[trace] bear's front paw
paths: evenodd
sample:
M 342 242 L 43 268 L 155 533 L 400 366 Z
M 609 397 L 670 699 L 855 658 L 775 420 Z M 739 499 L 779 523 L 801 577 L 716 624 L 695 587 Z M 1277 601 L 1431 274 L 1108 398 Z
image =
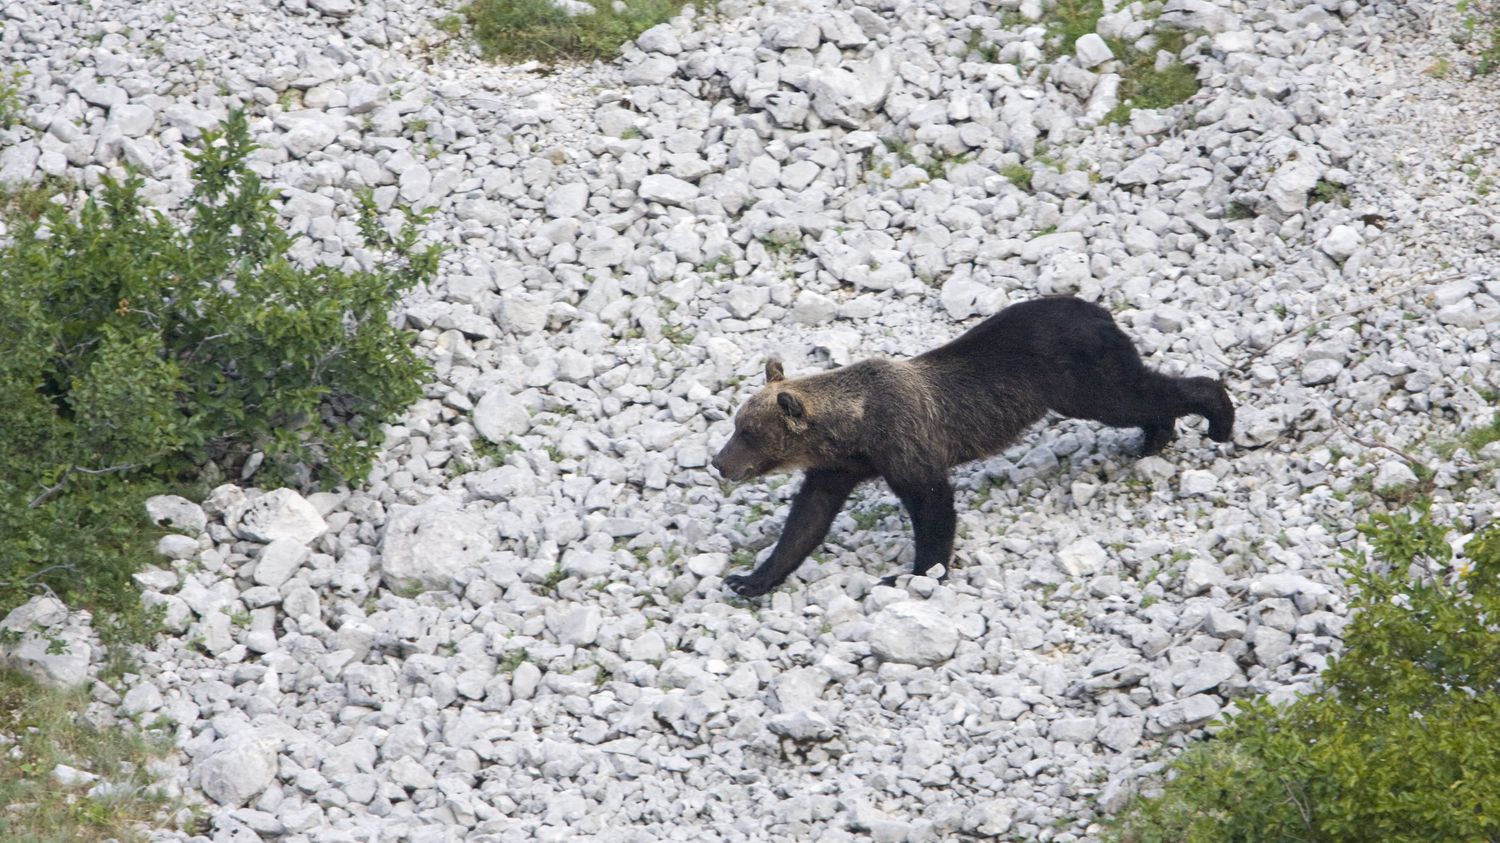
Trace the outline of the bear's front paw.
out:
M 753 575 L 731 575 L 724 580 L 726 586 L 740 596 L 748 598 L 756 597 L 766 594 L 774 588 L 774 584 L 765 583 Z

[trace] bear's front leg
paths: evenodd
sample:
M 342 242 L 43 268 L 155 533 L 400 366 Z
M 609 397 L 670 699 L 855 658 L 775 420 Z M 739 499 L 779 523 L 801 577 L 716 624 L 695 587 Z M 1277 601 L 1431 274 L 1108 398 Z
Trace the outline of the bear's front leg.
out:
M 956 516 L 953 487 L 945 477 L 918 482 L 893 483 L 893 489 L 908 511 L 913 521 L 915 544 L 913 575 L 921 576 L 936 565 L 948 566 L 951 561 L 956 530 Z M 892 584 L 896 579 L 895 575 L 883 579 L 883 584 Z
M 744 597 L 756 597 L 771 591 L 784 581 L 823 541 L 834 518 L 857 484 L 873 475 L 867 473 L 827 470 L 808 470 L 803 484 L 794 499 L 784 531 L 771 555 L 750 574 L 726 576 L 725 583 L 731 590 Z

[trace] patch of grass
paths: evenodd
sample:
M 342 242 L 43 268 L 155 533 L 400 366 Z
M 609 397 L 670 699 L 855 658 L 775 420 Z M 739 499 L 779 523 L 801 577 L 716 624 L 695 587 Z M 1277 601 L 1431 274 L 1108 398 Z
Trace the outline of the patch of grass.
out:
M 1319 179 L 1315 185 L 1311 194 L 1310 204 L 1315 204 L 1329 202 L 1348 208 L 1350 204 L 1350 196 L 1347 188 L 1324 179 Z
M 1477 454 L 1480 449 L 1492 443 L 1500 440 L 1500 413 L 1497 413 L 1488 425 L 1471 431 L 1461 437 L 1462 444 L 1473 454 Z
M 619 11 L 611 0 L 587 0 L 596 9 L 593 14 L 572 16 L 548 0 L 476 0 L 463 10 L 474 31 L 475 37 L 487 58 L 508 61 L 538 60 L 548 62 L 608 60 L 616 56 L 622 46 L 653 26 L 669 20 L 681 10 L 686 0 L 625 0 Z
M 1229 221 L 1241 221 L 1255 218 L 1257 215 L 1253 209 L 1247 205 L 1237 202 L 1233 202 L 1227 208 L 1225 214 L 1225 219 Z M 1284 306 L 1278 305 L 1278 307 L 1284 308 Z
M 1154 33 L 1157 45 L 1153 50 L 1137 51 L 1121 39 L 1107 39 L 1110 48 L 1123 64 L 1119 92 L 1119 103 L 1106 118 L 1107 122 L 1122 123 L 1129 119 L 1130 114 L 1135 108 L 1161 109 L 1182 103 L 1198 92 L 1200 86 L 1194 68 L 1175 58 L 1185 47 L 1189 33 L 1174 29 L 1159 29 Z M 1157 50 L 1164 50 L 1174 55 L 1173 59 L 1160 70 L 1156 65 Z
M 859 529 L 863 531 L 868 531 L 876 527 L 884 518 L 897 512 L 899 507 L 889 503 L 881 503 L 862 509 L 851 510 L 851 515 Z
M 561 562 L 558 562 L 541 583 L 542 588 L 546 590 L 555 592 L 560 583 L 567 578 L 567 574 Z
M 529 653 L 523 648 L 510 653 L 498 663 L 497 671 L 503 674 L 508 675 L 513 674 L 518 667 L 529 660 Z
M 1000 51 L 998 45 L 984 39 L 982 31 L 976 28 L 971 28 L 966 47 L 968 53 L 973 54 L 981 61 L 992 64 L 998 61 Z
M 1001 169 L 1000 174 L 1021 189 L 1028 192 L 1032 191 L 1033 170 L 1020 163 L 1005 166 Z
M 1102 0 L 1059 0 L 1049 12 L 1046 21 L 1049 38 L 1049 59 L 1073 53 L 1078 39 L 1096 31 L 1098 21 L 1104 12 Z
M 61 194 L 71 194 L 74 189 L 72 184 L 64 179 L 48 175 L 39 184 L 13 186 L 0 184 L 0 217 L 10 221 L 35 221 L 41 218 L 52 204 L 54 199 Z
M 143 841 L 140 824 L 163 825 L 173 803 L 145 786 L 150 784 L 144 770 L 146 763 L 171 751 L 170 737 L 150 737 L 115 727 L 97 729 L 81 715 L 89 700 L 86 692 L 65 693 L 44 688 L 19 675 L 0 671 L 0 741 L 5 747 L 0 760 L 0 840 L 45 843 L 80 843 L 111 838 L 123 841 Z M 51 775 L 59 764 L 97 775 L 116 789 L 108 795 L 87 796 L 92 784 L 61 785 Z

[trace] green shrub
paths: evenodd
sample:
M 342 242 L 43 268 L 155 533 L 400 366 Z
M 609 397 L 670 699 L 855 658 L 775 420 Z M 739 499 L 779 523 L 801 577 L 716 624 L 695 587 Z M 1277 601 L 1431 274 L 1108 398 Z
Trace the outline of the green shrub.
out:
M 1458 0 L 1456 8 L 1460 15 L 1460 31 L 1454 37 L 1460 46 L 1473 49 L 1478 55 L 1473 75 L 1485 75 L 1500 67 L 1500 3 L 1495 0 Z
M 571 16 L 549 0 L 474 0 L 464 12 L 486 57 L 511 61 L 535 59 L 547 62 L 608 60 L 617 55 L 621 47 L 648 29 L 674 17 L 685 4 L 685 0 L 624 0 L 623 9 L 617 11 L 612 0 L 587 0 L 596 9 L 594 14 Z
M 21 70 L 11 70 L 4 72 L 0 72 L 0 129 L 8 129 L 15 125 L 20 119 L 24 111 L 24 104 L 21 94 L 21 80 L 27 75 L 27 71 Z
M 392 233 L 381 226 L 372 198 L 363 197 L 361 227 L 369 246 L 388 258 L 367 271 L 296 266 L 287 254 L 295 240 L 282 230 L 268 190 L 245 163 L 253 148 L 244 114 L 236 113 L 191 156 L 195 186 L 184 230 L 142 202 L 139 177 L 110 181 L 74 215 L 50 202 L 37 218 L 20 217 L 0 255 L 0 328 L 7 350 L 0 358 L 0 520 L 0 594 L 11 604 L 42 584 L 79 603 L 115 608 L 132 604 L 129 576 L 150 553 L 140 501 L 172 484 L 193 483 L 211 468 L 235 471 L 253 451 L 266 454 L 264 472 L 287 483 L 355 481 L 367 472 L 378 426 L 419 396 L 425 368 L 389 315 L 398 296 L 434 273 L 439 251 L 417 248 L 418 231 L 409 220 Z
M 1474 536 L 1465 547 L 1467 565 L 1451 570 L 1446 533 L 1422 506 L 1411 516 L 1378 516 L 1361 530 L 1370 538 L 1379 566 L 1360 554 L 1348 566 L 1355 616 L 1345 631 L 1345 651 L 1323 672 L 1320 691 L 1279 708 L 1261 700 L 1241 705 L 1221 734 L 1180 756 L 1160 797 L 1139 799 L 1114 827 L 1114 839 L 1121 841 L 1472 841 L 1500 839 L 1500 526 Z

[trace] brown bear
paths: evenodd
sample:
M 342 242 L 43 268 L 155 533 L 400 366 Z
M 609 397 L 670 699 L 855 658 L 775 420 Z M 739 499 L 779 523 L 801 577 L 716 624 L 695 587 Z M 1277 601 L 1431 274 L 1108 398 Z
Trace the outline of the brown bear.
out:
M 724 478 L 738 482 L 772 472 L 805 469 L 805 481 L 793 501 L 786 528 L 771 555 L 750 574 L 729 576 L 725 583 L 741 596 L 757 596 L 776 588 L 821 543 L 841 506 L 860 482 L 883 476 L 910 514 L 915 532 L 914 575 L 950 562 L 955 534 L 954 492 L 947 475 L 951 467 L 998 453 L 1050 410 L 1065 416 L 1144 430 L 1143 454 L 1156 454 L 1174 438 L 1176 418 L 1194 414 L 1207 418 L 1210 438 L 1221 443 L 1230 440 L 1235 410 L 1223 385 L 1210 377 L 1172 377 L 1146 368 L 1132 343 L 1104 308 L 1071 296 L 1041 298 L 1009 306 L 945 345 L 908 360 L 871 359 L 811 376 L 787 379 L 778 359 L 766 363 L 766 386 L 746 402 L 736 415 L 734 435 L 711 462 Z

